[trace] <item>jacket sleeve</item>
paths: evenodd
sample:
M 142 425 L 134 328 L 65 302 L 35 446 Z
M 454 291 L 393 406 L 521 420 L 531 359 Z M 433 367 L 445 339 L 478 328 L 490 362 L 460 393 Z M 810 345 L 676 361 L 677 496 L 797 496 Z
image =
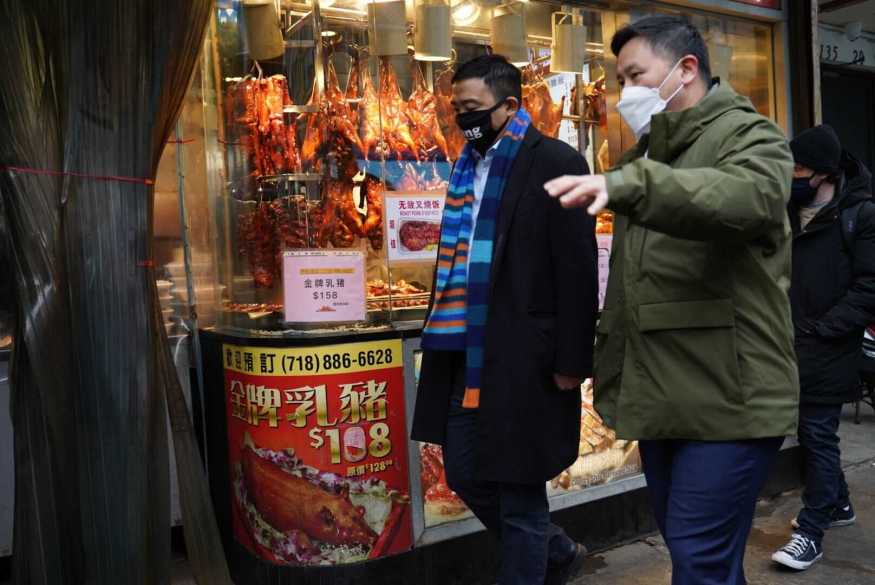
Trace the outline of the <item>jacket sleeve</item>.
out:
M 629 217 L 632 222 L 674 237 L 695 240 L 749 241 L 784 225 L 793 167 L 792 157 L 784 136 L 767 119 L 756 119 L 751 123 L 738 126 L 732 134 L 723 138 L 713 167 L 680 169 L 650 159 L 640 158 L 606 174 L 610 209 Z
M 598 281 L 597 248 L 595 234 L 595 220 L 582 209 L 566 210 L 559 205 L 558 201 L 550 198 L 546 194 L 542 195 L 549 200 L 548 227 L 556 299 L 554 373 L 581 378 L 589 377 L 592 372 L 595 326 L 598 309 Z M 557 166 L 555 176 L 589 174 L 589 168 L 581 155 L 576 152 Z
M 875 205 L 867 202 L 861 210 L 854 242 L 852 273 L 852 284 L 842 299 L 819 320 L 816 326 L 816 334 L 825 339 L 837 339 L 845 337 L 875 322 Z

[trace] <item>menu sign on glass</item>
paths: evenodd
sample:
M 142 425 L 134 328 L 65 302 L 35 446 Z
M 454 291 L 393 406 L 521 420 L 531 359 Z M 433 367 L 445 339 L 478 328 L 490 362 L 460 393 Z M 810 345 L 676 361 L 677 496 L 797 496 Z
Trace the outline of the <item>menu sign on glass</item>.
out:
M 365 268 L 365 254 L 361 251 L 339 250 L 304 250 L 300 251 L 285 251 L 283 259 L 283 272 L 285 321 L 299 323 L 362 321 L 366 317 Z
M 442 192 L 415 193 L 407 192 L 385 192 L 384 197 L 384 219 L 389 261 L 394 263 L 412 261 L 436 261 L 439 243 L 442 214 L 446 195 Z

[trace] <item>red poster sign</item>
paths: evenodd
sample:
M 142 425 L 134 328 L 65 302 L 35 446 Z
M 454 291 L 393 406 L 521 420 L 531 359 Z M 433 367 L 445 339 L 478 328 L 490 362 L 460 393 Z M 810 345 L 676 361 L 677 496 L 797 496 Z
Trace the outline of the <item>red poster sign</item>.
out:
M 401 341 L 383 341 L 305 348 L 285 348 L 224 346 L 225 389 L 232 491 L 233 530 L 237 540 L 260 558 L 279 565 L 330 565 L 368 560 L 408 550 L 412 545 Z

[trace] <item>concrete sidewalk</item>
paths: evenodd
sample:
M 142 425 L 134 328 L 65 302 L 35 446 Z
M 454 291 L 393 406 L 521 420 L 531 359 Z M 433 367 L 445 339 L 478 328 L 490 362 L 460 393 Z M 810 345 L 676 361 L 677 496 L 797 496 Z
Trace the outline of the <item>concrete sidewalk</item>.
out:
M 800 493 L 795 491 L 759 503 L 756 520 L 749 541 L 745 563 L 748 583 L 754 585 L 875 585 L 875 413 L 865 405 L 860 425 L 853 424 L 853 408 L 847 407 L 840 432 L 845 470 L 857 516 L 857 524 L 851 527 L 831 529 L 824 541 L 824 559 L 806 572 L 800 573 L 778 567 L 771 560 L 771 555 L 788 541 L 792 530 L 789 523 L 800 509 Z M 585 575 L 573 585 L 669 585 L 671 566 L 669 554 L 661 538 L 654 537 L 594 555 L 589 559 Z

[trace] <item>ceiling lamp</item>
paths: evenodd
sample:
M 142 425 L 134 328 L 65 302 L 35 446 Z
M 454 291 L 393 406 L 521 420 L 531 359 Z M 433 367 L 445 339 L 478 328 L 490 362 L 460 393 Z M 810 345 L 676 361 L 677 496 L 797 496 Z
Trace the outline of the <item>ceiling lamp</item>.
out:
M 463 0 L 452 7 L 452 22 L 458 26 L 469 26 L 474 24 L 480 16 L 481 12 L 481 6 L 472 0 Z
M 271 0 L 244 0 L 243 5 L 249 58 L 257 61 L 273 59 L 282 56 L 285 50 L 284 41 L 275 2 Z
M 565 72 L 579 74 L 583 72 L 586 56 L 586 28 L 580 21 L 580 17 L 571 13 L 555 12 L 552 16 L 552 36 L 550 70 L 554 72 Z
M 416 13 L 414 39 L 414 55 L 416 60 L 425 61 L 447 61 L 451 59 L 452 43 L 451 22 L 451 10 L 449 4 L 441 0 L 419 0 L 416 5 Z
M 407 25 L 405 4 L 404 0 L 389 0 L 391 1 L 368 2 L 368 26 L 370 53 L 375 56 L 384 56 L 407 55 Z
M 491 25 L 490 43 L 494 54 L 503 56 L 516 66 L 522 67 L 529 63 L 529 54 L 526 40 L 524 10 L 524 5 L 520 4 L 517 12 L 509 5 L 499 7 L 494 10 Z

